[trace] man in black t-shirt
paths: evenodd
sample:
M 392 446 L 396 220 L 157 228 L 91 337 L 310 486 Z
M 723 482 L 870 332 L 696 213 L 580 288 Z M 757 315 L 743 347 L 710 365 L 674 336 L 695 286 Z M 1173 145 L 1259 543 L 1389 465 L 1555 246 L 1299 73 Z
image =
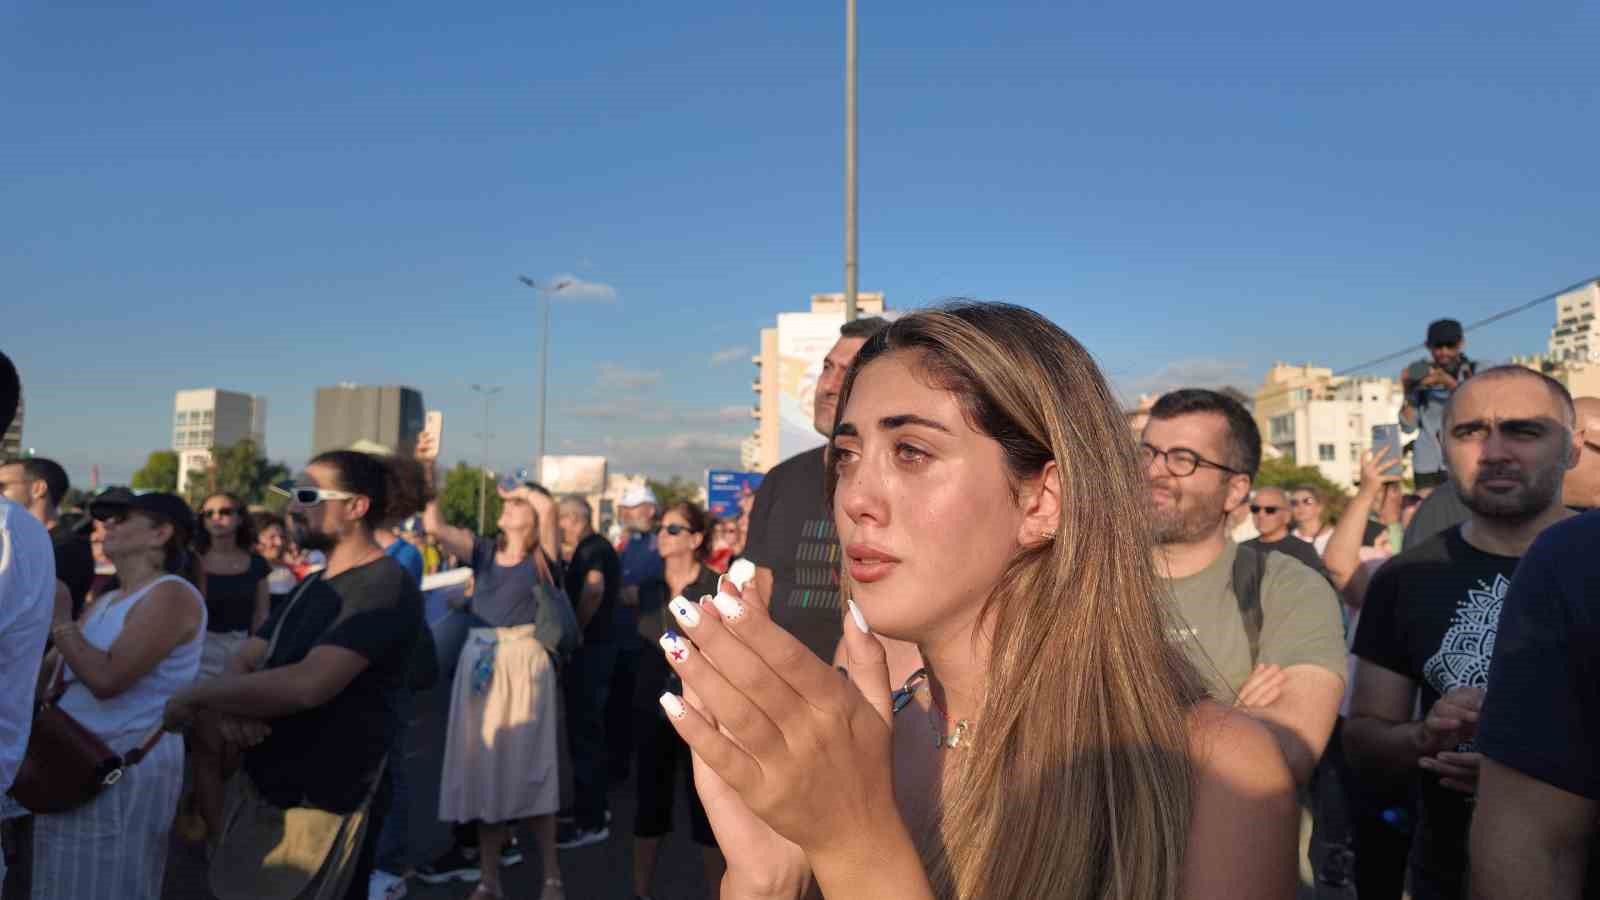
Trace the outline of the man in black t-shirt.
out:
M 832 659 L 843 629 L 839 584 L 841 553 L 832 514 L 824 502 L 824 445 L 797 455 L 773 468 L 765 477 L 755 495 L 744 556 L 758 568 L 745 596 L 767 604 L 773 619 L 824 660 Z M 889 324 L 882 318 L 866 318 L 843 324 L 838 340 L 825 359 L 814 393 L 813 426 L 825 438 L 831 438 L 845 375 L 864 342 Z
M 1574 434 L 1572 401 L 1564 387 L 1546 376 L 1520 367 L 1504 367 L 1480 373 L 1454 393 L 1446 405 L 1441 432 L 1452 485 L 1473 514 L 1467 522 L 1405 551 L 1380 568 L 1368 589 L 1352 651 L 1359 659 L 1343 743 L 1353 767 L 1372 778 L 1418 778 L 1421 808 L 1409 864 L 1414 900 L 1463 900 L 1467 865 L 1467 834 L 1480 759 L 1474 740 L 1503 603 L 1519 558 L 1542 530 L 1570 514 L 1561 504 L 1562 475 L 1576 460 L 1580 441 Z M 1420 697 L 1422 719 L 1412 718 Z
M 1292 520 L 1287 494 L 1277 487 L 1263 487 L 1257 491 L 1249 506 L 1259 535 L 1241 545 L 1268 551 L 1283 553 L 1322 575 L 1329 577 L 1320 555 L 1313 544 L 1298 537 L 1291 532 Z
M 1484 758 L 1472 831 L 1472 879 L 1475 896 L 1489 898 L 1536 897 L 1560 900 L 1600 897 L 1600 842 L 1597 838 L 1597 819 L 1600 815 L 1600 556 L 1600 513 L 1593 512 L 1549 528 L 1528 551 L 1506 596 L 1477 741 Z
M 24 507 L 45 525 L 49 532 L 54 550 L 57 579 L 65 584 L 72 599 L 74 618 L 81 614 L 85 599 L 94 579 L 94 562 L 91 546 L 87 537 L 60 522 L 59 506 L 70 488 L 70 482 L 64 469 L 56 461 L 39 457 L 0 464 L 0 493 L 13 502 Z
M 584 641 L 562 674 L 573 768 L 573 823 L 563 824 L 557 844 L 564 849 L 573 849 L 609 839 L 605 714 L 610 684 L 617 656 L 613 619 L 622 586 L 620 558 L 611 544 L 593 530 L 591 506 L 579 497 L 567 497 L 560 500 L 558 521 L 567 560 L 564 587 L 573 603 Z

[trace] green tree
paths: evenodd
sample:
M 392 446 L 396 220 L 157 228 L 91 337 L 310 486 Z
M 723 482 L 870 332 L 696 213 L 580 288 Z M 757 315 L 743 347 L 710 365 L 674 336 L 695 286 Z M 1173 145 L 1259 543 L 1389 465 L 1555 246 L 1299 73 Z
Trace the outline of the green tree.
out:
M 680 476 L 673 476 L 665 481 L 647 480 L 647 484 L 658 500 L 658 508 L 663 510 L 681 501 L 696 501 L 700 494 L 701 484 Z
M 132 475 L 131 486 L 135 489 L 168 492 L 176 492 L 179 467 L 179 459 L 176 452 L 169 450 L 159 450 L 150 453 L 144 466 Z
M 1345 488 L 1326 478 L 1316 466 L 1298 465 L 1285 458 L 1273 459 L 1263 459 L 1254 484 L 1256 488 L 1275 487 L 1288 491 L 1295 487 L 1303 485 L 1315 488 L 1324 499 L 1324 506 L 1330 524 L 1336 521 L 1348 503 L 1349 497 Z
M 438 493 L 439 510 L 449 525 L 477 532 L 480 488 L 486 496 L 484 518 L 484 534 L 488 537 L 498 533 L 497 523 L 501 512 L 502 502 L 493 479 L 485 476 L 484 470 L 459 463 L 445 473 L 442 489 Z
M 198 506 L 207 494 L 214 492 L 228 492 L 234 494 L 247 504 L 264 504 L 269 498 L 268 486 L 291 477 L 289 469 L 280 462 L 271 462 L 258 451 L 254 442 L 246 439 L 229 446 L 214 448 L 212 455 L 212 463 L 209 469 L 192 471 L 185 487 L 185 494 L 191 504 Z

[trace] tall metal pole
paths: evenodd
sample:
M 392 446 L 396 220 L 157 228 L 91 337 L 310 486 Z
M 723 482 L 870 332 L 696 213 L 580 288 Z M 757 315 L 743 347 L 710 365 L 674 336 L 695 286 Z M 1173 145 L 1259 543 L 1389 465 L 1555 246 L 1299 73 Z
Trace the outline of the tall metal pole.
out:
M 501 391 L 501 387 L 487 388 L 481 385 L 473 384 L 470 388 L 482 396 L 484 407 L 484 423 L 481 435 L 482 443 L 482 454 L 480 462 L 480 476 L 478 480 L 478 521 L 477 534 L 485 534 L 486 500 L 488 474 L 487 461 L 489 446 L 490 401 L 493 395 Z
M 857 178 L 857 55 L 856 0 L 846 0 L 846 4 L 845 145 L 845 311 L 847 321 L 854 321 L 857 317 L 858 262 L 857 257 L 857 209 L 858 201 Z

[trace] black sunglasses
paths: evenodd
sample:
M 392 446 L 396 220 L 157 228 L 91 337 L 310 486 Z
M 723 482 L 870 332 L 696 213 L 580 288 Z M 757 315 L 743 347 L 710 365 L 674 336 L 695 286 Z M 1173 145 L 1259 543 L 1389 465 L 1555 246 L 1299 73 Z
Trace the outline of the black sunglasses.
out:
M 674 536 L 686 533 L 693 533 L 693 529 L 687 526 L 676 524 L 665 524 L 658 526 L 658 531 L 664 531 L 668 534 Z
M 1249 507 L 1253 514 L 1265 513 L 1270 514 L 1276 514 L 1283 508 L 1279 506 L 1269 506 L 1253 504 Z

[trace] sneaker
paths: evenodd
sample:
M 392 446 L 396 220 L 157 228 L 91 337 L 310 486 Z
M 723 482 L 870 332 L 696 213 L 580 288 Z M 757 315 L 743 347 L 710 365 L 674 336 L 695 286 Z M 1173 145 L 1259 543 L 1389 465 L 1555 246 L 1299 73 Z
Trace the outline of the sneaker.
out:
M 408 891 L 405 879 L 393 874 L 379 870 L 374 870 L 370 876 L 369 885 L 369 900 L 400 900 L 406 896 Z
M 481 871 L 475 850 L 469 855 L 457 846 L 431 863 L 419 867 L 416 872 L 417 877 L 426 884 L 435 885 L 456 881 L 471 883 L 481 880 Z
M 603 826 L 597 829 L 585 829 L 574 826 L 570 828 L 562 828 L 559 833 L 556 844 L 559 849 L 567 850 L 579 848 L 603 842 L 610 838 L 610 827 Z
M 510 837 L 503 846 L 500 855 L 500 864 L 502 868 L 515 866 L 523 862 L 524 856 L 519 843 L 514 837 Z

